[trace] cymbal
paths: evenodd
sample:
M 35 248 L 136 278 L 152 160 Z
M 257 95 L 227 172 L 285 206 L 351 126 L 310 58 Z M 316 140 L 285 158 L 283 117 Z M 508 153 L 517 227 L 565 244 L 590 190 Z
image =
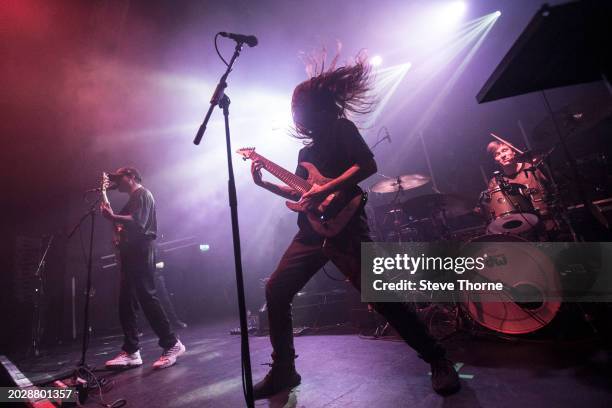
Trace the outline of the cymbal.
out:
M 612 106 L 609 102 L 609 96 L 606 92 L 604 95 L 598 95 L 585 100 L 575 102 L 565 106 L 553 113 L 554 121 L 548 114 L 537 124 L 533 130 L 533 135 L 534 141 L 542 143 L 554 141 L 558 141 L 557 130 L 557 125 L 562 135 L 566 138 L 572 138 L 588 131 L 603 121 L 612 116 Z
M 462 196 L 454 194 L 427 194 L 410 199 L 403 204 L 404 210 L 408 215 L 415 216 L 428 216 L 434 214 L 440 213 L 449 218 L 457 217 L 471 213 L 474 207 L 474 203 L 470 200 Z
M 412 189 L 423 185 L 429 182 L 430 177 L 419 174 L 410 174 L 408 175 L 403 175 L 378 182 L 371 187 L 370 191 L 378 193 L 386 193 L 395 192 Z

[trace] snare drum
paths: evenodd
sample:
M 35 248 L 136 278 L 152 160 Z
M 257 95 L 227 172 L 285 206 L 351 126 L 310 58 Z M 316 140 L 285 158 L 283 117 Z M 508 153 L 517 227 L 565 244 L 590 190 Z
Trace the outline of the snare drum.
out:
M 502 187 L 498 187 L 485 191 L 481 194 L 480 203 L 483 208 L 483 212 L 487 217 L 489 221 L 487 229 L 489 233 L 494 234 L 512 233 L 519 234 L 532 230 L 538 223 L 539 219 L 529 197 L 525 192 L 528 188 L 521 184 L 510 183 Z

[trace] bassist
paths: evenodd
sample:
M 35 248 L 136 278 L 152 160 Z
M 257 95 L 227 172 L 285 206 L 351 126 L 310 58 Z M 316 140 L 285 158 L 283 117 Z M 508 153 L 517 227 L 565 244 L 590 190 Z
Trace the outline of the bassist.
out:
M 122 167 L 113 174 L 108 175 L 108 180 L 104 179 L 103 194 L 111 181 L 115 183 L 118 191 L 129 195 L 128 202 L 119 213 L 115 214 L 105 196 L 101 208 L 103 216 L 114 224 L 116 230 L 121 225 L 118 241 L 121 270 L 121 276 L 119 302 L 119 316 L 124 335 L 122 350 L 118 356 L 106 362 L 106 368 L 126 368 L 142 365 L 138 335 L 138 304 L 143 311 L 153 330 L 159 339 L 158 345 L 163 349 L 162 355 L 152 366 L 157 369 L 166 368 L 174 365 L 178 357 L 185 352 L 185 347 L 172 331 L 166 314 L 159 301 L 154 281 L 155 265 L 154 241 L 157 235 L 157 227 L 155 203 L 152 193 L 141 184 L 142 180 L 139 171 L 130 167 Z

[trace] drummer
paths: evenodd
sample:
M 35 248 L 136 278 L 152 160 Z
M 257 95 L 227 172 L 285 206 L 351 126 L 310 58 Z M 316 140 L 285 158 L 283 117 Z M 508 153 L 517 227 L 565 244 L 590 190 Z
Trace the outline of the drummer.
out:
M 496 163 L 501 169 L 501 176 L 493 177 L 489 182 L 489 190 L 499 187 L 499 180 L 503 180 L 504 182 L 524 185 L 527 189 L 525 191 L 543 221 L 543 226 L 546 231 L 552 231 L 556 229 L 557 225 L 550 213 L 548 205 L 546 201 L 549 183 L 547 178 L 540 169 L 534 167 L 530 161 L 522 159 L 509 145 L 496 141 L 491 141 L 487 147 L 487 151 L 493 158 Z

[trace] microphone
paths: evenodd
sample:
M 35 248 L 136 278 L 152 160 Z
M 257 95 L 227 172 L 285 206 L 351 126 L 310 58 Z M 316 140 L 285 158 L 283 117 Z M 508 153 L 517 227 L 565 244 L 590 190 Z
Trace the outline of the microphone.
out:
M 251 47 L 258 45 L 258 40 L 255 36 L 251 35 L 245 35 L 232 33 L 222 32 L 217 33 L 223 37 L 224 37 L 232 39 L 237 42 L 240 43 L 244 43 Z

